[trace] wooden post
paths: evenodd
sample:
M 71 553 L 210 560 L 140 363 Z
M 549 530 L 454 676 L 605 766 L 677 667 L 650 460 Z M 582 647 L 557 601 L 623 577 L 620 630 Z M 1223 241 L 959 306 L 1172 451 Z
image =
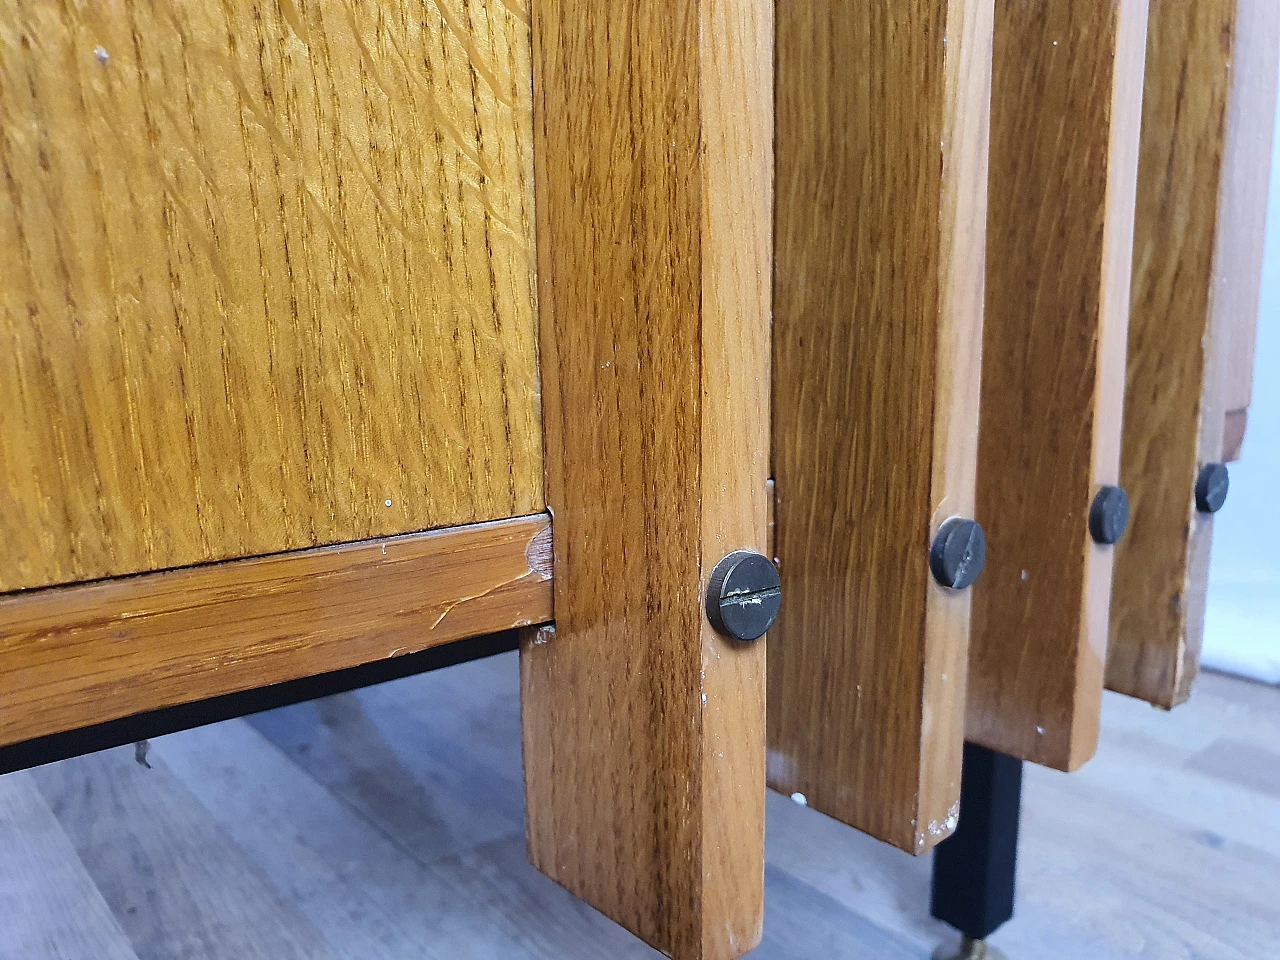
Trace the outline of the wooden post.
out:
M 769 0 L 624 0 L 537 0 L 533 3 L 537 236 L 548 505 L 553 513 L 556 630 L 531 632 L 522 645 L 522 701 L 530 858 L 540 870 L 673 958 L 735 958 L 759 943 L 762 919 L 764 798 L 764 643 L 733 644 L 713 632 L 703 612 L 707 578 L 717 560 L 732 550 L 765 548 L 771 235 L 773 3 Z
M 1239 460 L 1243 446 L 1252 392 L 1263 253 L 1276 113 L 1278 61 L 1280 57 L 1280 23 L 1274 3 L 1269 0 L 1236 0 L 1237 12 L 1223 190 L 1223 223 L 1231 228 L 1221 236 L 1223 247 L 1219 260 L 1231 276 L 1216 294 L 1215 311 L 1231 329 L 1226 341 L 1224 462 Z
M 972 517 L 978 416 L 992 0 L 944 0 L 884 5 L 815 0 L 778 6 L 774 429 L 778 556 L 784 603 L 772 644 L 769 674 L 769 781 L 784 793 L 803 792 L 811 806 L 909 851 L 921 853 L 954 830 L 959 797 L 970 593 L 939 587 L 929 572 L 930 541 L 951 516 Z
M 1194 488 L 1204 466 L 1235 456 L 1224 452 L 1224 429 L 1232 409 L 1248 407 L 1252 357 L 1232 364 L 1231 349 L 1249 345 L 1256 324 L 1277 77 L 1280 66 L 1280 23 L 1269 0 L 1153 0 L 1148 38 L 1134 254 L 1121 479 L 1131 501 L 1131 529 L 1117 549 L 1106 680 L 1108 687 L 1167 708 L 1187 700 L 1198 668 L 1204 621 L 1213 513 L 1196 510 Z
M 1096 750 L 1107 631 L 1113 549 L 1091 540 L 1088 515 L 1101 486 L 1117 485 L 1147 0 L 1046 0 L 1034 3 L 996 3 L 982 389 L 976 516 L 988 531 L 988 568 L 974 589 L 967 735 L 987 748 L 1062 769 L 1076 768 Z

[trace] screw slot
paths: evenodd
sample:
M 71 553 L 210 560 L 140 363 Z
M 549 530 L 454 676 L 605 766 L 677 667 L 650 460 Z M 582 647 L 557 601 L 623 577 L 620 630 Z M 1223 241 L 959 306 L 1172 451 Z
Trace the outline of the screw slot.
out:
M 943 522 L 932 544 L 930 552 L 930 568 L 937 582 L 943 587 L 958 590 L 966 589 L 974 583 L 985 565 L 986 549 L 986 538 L 982 526 L 972 519 L 953 517 Z
M 765 634 L 775 621 L 779 610 L 781 597 L 780 579 L 774 564 L 762 555 L 751 551 L 736 551 L 723 558 L 714 568 L 708 585 L 707 604 L 708 619 L 717 632 L 739 641 L 752 641 Z

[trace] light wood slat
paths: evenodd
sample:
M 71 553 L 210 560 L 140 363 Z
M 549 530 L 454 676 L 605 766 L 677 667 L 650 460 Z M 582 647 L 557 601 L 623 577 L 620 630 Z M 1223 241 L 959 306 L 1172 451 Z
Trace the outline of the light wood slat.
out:
M 555 518 L 556 630 L 532 632 L 522 645 L 522 700 L 530 856 L 535 866 L 660 950 L 683 960 L 737 957 L 760 941 L 763 891 L 765 644 L 733 645 L 712 632 L 702 606 L 713 564 L 731 550 L 765 548 L 771 243 L 773 3 L 769 0 L 632 0 L 608 5 L 588 0 L 536 0 L 533 7 L 540 322 L 548 501 Z
M 29 774 L 23 772 L 0 777 L 0 918 L 0 956 L 49 960 L 137 960 L 136 954 Z
M 1275 97 L 1258 97 L 1264 82 L 1274 91 L 1280 59 L 1280 22 L 1256 0 L 1152 0 L 1148 41 L 1128 351 L 1121 480 L 1130 497 L 1132 516 L 1129 532 L 1117 548 L 1106 678 L 1108 687 L 1168 708 L 1186 700 L 1197 672 L 1204 622 L 1213 514 L 1196 512 L 1194 490 L 1200 467 L 1222 459 L 1227 409 L 1237 385 L 1227 381 L 1232 337 L 1255 326 L 1263 235 L 1261 211 L 1265 210 Z
M 1227 348 L 1224 461 L 1239 460 L 1244 442 L 1254 375 L 1254 359 L 1260 299 L 1261 279 L 1277 100 L 1277 75 L 1280 71 L 1280 21 L 1275 4 L 1269 0 L 1237 0 L 1237 22 L 1232 69 L 1231 112 L 1228 127 L 1222 203 L 1224 231 L 1219 241 L 1223 287 L 1215 290 L 1215 311 L 1230 328 Z
M 225 3 L 78 4 L 35 0 L 0 8 L 0 340 L 0 543 L 0 593 L 533 513 L 543 505 L 532 240 L 530 31 L 517 6 L 497 0 L 310 3 L 231 0 Z
M 473 636 L 551 620 L 550 517 L 542 515 L 202 567 L 19 594 L 0 601 L 0 744 L 7 744 L 177 704 L 336 670 Z
M 770 650 L 768 775 L 771 787 L 804 794 L 811 806 L 911 852 L 923 852 L 955 829 L 963 733 L 970 594 L 941 588 L 929 573 L 929 544 L 943 520 L 974 515 L 992 27 L 990 0 L 945 0 L 884 6 L 823 1 L 780 5 L 777 28 L 777 179 L 773 397 L 778 556 L 784 601 Z
M 1106 643 L 1113 550 L 1093 543 L 1087 526 L 1091 503 L 1100 486 L 1118 483 L 1125 352 L 1147 10 L 1147 0 L 1048 0 L 1038 3 L 996 3 L 982 387 L 976 515 L 988 532 L 988 568 L 974 588 L 967 732 L 970 739 L 996 750 L 1061 769 L 1076 768 L 1096 751 Z

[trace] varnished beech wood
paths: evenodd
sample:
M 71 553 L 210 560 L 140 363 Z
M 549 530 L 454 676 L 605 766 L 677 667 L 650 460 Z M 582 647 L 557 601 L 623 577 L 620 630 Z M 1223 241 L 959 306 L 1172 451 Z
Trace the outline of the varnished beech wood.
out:
M 177 704 L 341 669 L 475 635 L 551 620 L 550 517 L 539 515 L 274 556 L 24 593 L 0 600 L 0 744 L 8 744 Z
M 733 549 L 765 549 L 771 248 L 773 0 L 624 0 L 535 0 L 533 7 L 540 328 L 549 505 L 555 517 L 555 631 L 530 632 L 521 649 L 528 847 L 535 866 L 661 951 L 680 959 L 728 960 L 751 949 L 762 936 L 765 643 L 733 644 L 711 631 L 702 606 L 706 582 L 715 563 Z
M 996 3 L 981 414 L 977 484 L 977 518 L 986 528 L 989 545 L 986 569 L 974 588 L 967 735 L 987 747 L 1060 769 L 1073 769 L 1094 755 L 1103 682 L 1113 549 L 1094 544 L 1087 529 L 1090 506 L 1099 486 L 1118 483 L 1122 406 L 1147 8 L 1147 0 L 1046 0 L 1035 3 Z
M 321 3 L 178 0 L 164 5 L 30 2 L 0 8 L 0 463 L 0 593 L 537 512 L 543 507 L 533 279 L 530 37 L 528 23 L 511 0 Z
M 1131 504 L 1131 527 L 1116 551 L 1106 681 L 1108 687 L 1167 708 L 1186 700 L 1197 672 L 1204 621 L 1213 515 L 1195 511 L 1194 486 L 1201 465 L 1222 459 L 1230 390 L 1226 370 L 1232 335 L 1255 325 L 1261 267 L 1263 217 L 1247 215 L 1266 208 L 1274 93 L 1260 104 L 1258 90 L 1269 76 L 1269 89 L 1276 87 L 1280 39 L 1274 8 L 1265 0 L 1152 0 L 1148 37 L 1135 236 L 1121 476 Z
M 1277 98 L 1277 76 L 1280 71 L 1280 16 L 1270 0 L 1236 0 L 1238 27 L 1234 46 L 1230 115 L 1228 126 L 1222 204 L 1223 231 L 1220 240 L 1221 288 L 1215 288 L 1215 313 L 1229 329 L 1226 343 L 1224 461 L 1239 460 L 1244 441 L 1254 375 L 1254 356 L 1259 312 L 1261 280 Z
M 782 611 L 772 637 L 768 681 L 768 777 L 777 790 L 803 793 L 812 807 L 909 851 L 924 852 L 955 827 L 963 740 L 970 594 L 942 589 L 929 574 L 931 537 L 949 516 L 974 516 L 992 26 L 991 0 L 943 0 L 883 6 L 822 0 L 778 5 L 776 70 L 777 166 L 773 405 L 778 557 L 783 587 Z

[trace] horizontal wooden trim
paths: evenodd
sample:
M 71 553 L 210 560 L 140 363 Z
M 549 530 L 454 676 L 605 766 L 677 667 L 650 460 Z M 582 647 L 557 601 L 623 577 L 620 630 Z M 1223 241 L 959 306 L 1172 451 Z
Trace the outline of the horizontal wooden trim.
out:
M 193 568 L 11 595 L 0 600 L 0 746 L 174 705 L 342 669 L 476 635 L 552 620 L 551 520 L 547 514 L 530 516 Z

